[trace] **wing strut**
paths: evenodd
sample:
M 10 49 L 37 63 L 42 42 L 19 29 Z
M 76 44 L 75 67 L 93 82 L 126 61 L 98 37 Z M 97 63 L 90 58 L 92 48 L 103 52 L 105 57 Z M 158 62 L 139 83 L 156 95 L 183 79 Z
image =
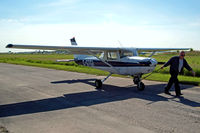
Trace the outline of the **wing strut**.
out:
M 148 57 L 152 57 L 156 52 L 157 51 L 153 51 L 151 55 Z

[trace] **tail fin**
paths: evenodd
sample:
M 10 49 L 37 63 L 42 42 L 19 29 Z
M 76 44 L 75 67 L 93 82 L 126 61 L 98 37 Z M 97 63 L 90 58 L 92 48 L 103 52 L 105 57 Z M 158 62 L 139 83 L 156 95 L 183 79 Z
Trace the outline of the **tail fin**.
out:
M 88 55 L 82 55 L 74 54 L 74 58 L 75 62 L 77 60 L 79 60 L 89 57 Z M 74 37 L 70 39 L 71 45 L 77 46 L 78 44 L 76 42 L 75 37 Z
M 70 38 L 71 44 L 72 45 L 77 45 L 75 38 L 74 36 L 71 40 Z

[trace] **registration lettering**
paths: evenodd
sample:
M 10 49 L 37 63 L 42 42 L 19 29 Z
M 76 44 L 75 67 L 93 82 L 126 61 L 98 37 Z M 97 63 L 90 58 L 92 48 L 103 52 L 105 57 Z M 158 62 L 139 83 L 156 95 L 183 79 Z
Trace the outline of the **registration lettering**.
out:
M 82 60 L 83 65 L 86 66 L 94 66 L 94 64 L 93 60 Z

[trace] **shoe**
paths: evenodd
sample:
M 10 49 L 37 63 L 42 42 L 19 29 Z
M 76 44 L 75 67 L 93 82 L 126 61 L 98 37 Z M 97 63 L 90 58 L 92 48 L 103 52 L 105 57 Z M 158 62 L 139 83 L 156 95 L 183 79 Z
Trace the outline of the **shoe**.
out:
M 164 89 L 164 93 L 168 95 L 171 95 L 170 91 L 169 93 L 169 88 L 168 90 L 166 86 Z
M 172 94 L 168 91 L 163 92 L 168 95 L 170 95 Z
M 175 97 L 180 97 L 182 95 L 176 94 Z
M 179 97 L 184 94 L 180 93 L 175 95 L 177 96 L 175 97 Z

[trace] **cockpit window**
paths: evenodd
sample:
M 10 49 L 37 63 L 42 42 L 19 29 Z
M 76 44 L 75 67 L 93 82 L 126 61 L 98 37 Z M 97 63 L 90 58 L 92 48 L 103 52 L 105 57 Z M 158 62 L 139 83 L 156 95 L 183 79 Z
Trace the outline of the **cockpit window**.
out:
M 117 52 L 108 52 L 108 57 L 107 55 L 108 59 L 109 60 L 117 60 Z
M 120 54 L 120 58 L 123 58 L 129 56 L 133 56 L 133 53 L 130 51 L 120 51 L 119 54 Z

